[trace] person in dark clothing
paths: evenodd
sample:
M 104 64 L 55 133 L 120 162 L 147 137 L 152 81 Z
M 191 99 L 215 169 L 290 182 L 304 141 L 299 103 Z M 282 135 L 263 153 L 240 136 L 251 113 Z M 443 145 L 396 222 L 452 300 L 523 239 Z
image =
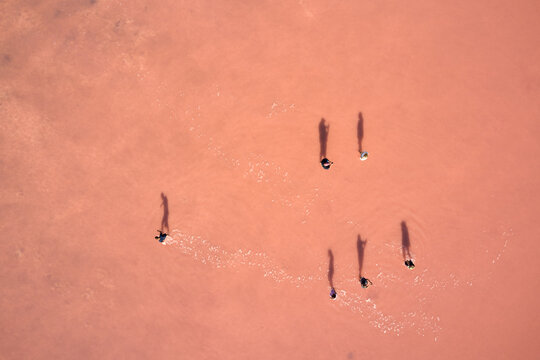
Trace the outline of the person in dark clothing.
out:
M 407 266 L 410 270 L 411 268 L 411 270 L 415 268 L 415 266 L 412 260 L 410 259 L 405 261 L 405 266 Z
M 164 242 L 167 236 L 167 234 L 162 232 L 161 230 L 157 230 L 159 233 L 159 235 L 154 237 L 156 238 L 154 239 L 158 239 L 160 243 Z
M 372 285 L 372 282 L 368 279 L 364 277 L 361 277 L 360 281 L 362 288 L 366 288 L 370 285 Z
M 330 295 L 331 298 L 334 299 L 337 297 L 337 294 L 334 288 L 331 288 Z
M 333 163 L 333 162 L 328 160 L 327 158 L 323 158 L 321 161 L 321 164 L 324 169 L 328 170 L 331 166 Z

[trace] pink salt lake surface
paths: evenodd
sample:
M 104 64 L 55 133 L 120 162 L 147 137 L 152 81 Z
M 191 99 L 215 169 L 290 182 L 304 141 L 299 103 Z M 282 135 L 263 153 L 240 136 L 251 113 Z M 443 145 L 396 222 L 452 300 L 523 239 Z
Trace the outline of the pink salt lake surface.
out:
M 539 354 L 540 142 L 540 3 L 536 1 L 307 1 L 12 1 L 0 2 L 0 223 L 2 234 L 0 249 L 0 359 L 535 359 Z M 335 164 L 326 172 L 319 164 L 319 123 L 322 117 L 329 126 L 327 156 Z M 357 237 L 365 242 L 361 273 L 374 283 L 367 289 L 360 288 Z M 403 266 L 402 241 L 408 235 L 415 270 Z M 333 255 L 333 283 L 338 295 L 335 301 L 329 298 L 329 248 Z M 362 149 L 370 152 L 368 161 L 359 161 L 358 118 L 362 112 Z M 153 238 L 162 224 L 169 235 L 163 244 Z

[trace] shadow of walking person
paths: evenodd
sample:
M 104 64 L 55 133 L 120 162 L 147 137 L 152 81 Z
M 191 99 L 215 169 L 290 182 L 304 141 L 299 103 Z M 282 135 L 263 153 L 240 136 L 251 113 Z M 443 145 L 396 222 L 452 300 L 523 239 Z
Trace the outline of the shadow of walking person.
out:
M 328 137 L 329 131 L 329 124 L 326 124 L 325 119 L 322 117 L 318 127 L 319 129 L 320 151 L 320 161 L 323 168 L 327 170 L 330 168 L 333 163 L 326 158 L 327 146 Z
M 318 127 L 319 129 L 320 151 L 320 161 L 324 158 L 326 158 L 327 146 L 328 137 L 329 131 L 329 124 L 326 124 L 325 118 L 321 118 L 321 122 L 320 120 Z
M 362 147 L 362 143 L 364 135 L 364 121 L 363 116 L 361 112 L 359 112 L 358 118 L 357 129 L 358 149 L 358 150 L 360 154 L 360 160 L 364 161 L 367 160 L 368 156 L 368 152 L 363 150 Z
M 409 233 L 407 225 L 405 221 L 401 221 L 402 243 L 402 251 L 403 259 L 405 263 L 405 265 L 411 269 L 415 267 L 414 263 L 412 261 L 412 257 L 410 251 L 410 240 Z
M 331 298 L 334 299 L 338 296 L 334 288 L 333 280 L 334 272 L 334 257 L 332 252 L 330 248 L 328 251 L 329 260 L 328 277 L 329 284 L 331 288 L 330 295 Z
M 366 288 L 373 284 L 369 279 L 365 278 L 362 274 L 363 263 L 365 251 L 366 243 L 367 245 L 367 240 L 362 241 L 361 237 L 358 233 L 357 240 L 357 251 L 358 255 L 359 271 L 359 280 L 362 287 L 362 288 Z
M 169 214 L 168 200 L 166 195 L 162 192 L 161 194 L 162 202 L 161 206 L 163 206 L 164 210 L 162 219 L 161 224 L 161 231 L 166 231 L 168 234 L 169 230 L 169 226 L 168 222 Z
M 359 153 L 362 153 L 362 142 L 364 135 L 364 121 L 363 116 L 361 112 L 359 112 L 358 118 L 357 129 L 358 149 Z
M 362 241 L 361 237 L 358 233 L 357 240 L 357 249 L 358 257 L 359 275 L 359 279 L 363 278 L 362 277 L 362 271 L 364 255 L 364 250 L 367 243 L 367 240 Z

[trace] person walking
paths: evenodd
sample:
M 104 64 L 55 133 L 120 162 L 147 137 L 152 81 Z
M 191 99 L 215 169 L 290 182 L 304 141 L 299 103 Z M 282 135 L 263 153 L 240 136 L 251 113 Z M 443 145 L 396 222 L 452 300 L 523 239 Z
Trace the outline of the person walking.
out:
M 360 153 L 360 160 L 363 161 L 364 161 L 368 159 L 368 154 L 369 156 L 368 152 L 364 151 Z
M 332 299 L 336 299 L 337 295 L 337 294 L 334 288 L 331 288 L 330 295 L 330 296 Z
M 415 268 L 415 266 L 412 260 L 413 259 L 410 259 L 405 261 L 405 266 L 407 266 L 410 270 L 411 268 L 411 270 Z
M 370 280 L 364 277 L 361 277 L 360 281 L 362 288 L 366 288 L 373 284 Z
M 161 230 L 157 230 L 159 233 L 159 235 L 154 237 L 156 238 L 154 239 L 158 239 L 160 243 L 164 242 L 167 236 L 167 234 L 162 232 Z
M 324 158 L 321 160 L 321 164 L 324 169 L 327 170 L 330 168 L 333 163 L 333 162 L 327 159 L 328 158 Z

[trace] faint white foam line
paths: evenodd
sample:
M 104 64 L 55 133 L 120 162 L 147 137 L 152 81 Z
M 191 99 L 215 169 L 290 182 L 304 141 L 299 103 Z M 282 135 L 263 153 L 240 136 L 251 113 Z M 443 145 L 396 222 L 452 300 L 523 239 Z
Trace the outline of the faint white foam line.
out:
M 317 281 L 321 281 L 323 276 L 303 275 L 294 276 L 281 269 L 265 252 L 258 252 L 250 250 L 239 249 L 233 252 L 224 249 L 217 245 L 212 244 L 208 241 L 199 236 L 184 233 L 175 228 L 162 244 L 174 246 L 182 251 L 185 255 L 191 255 L 194 259 L 219 268 L 246 266 L 257 268 L 262 272 L 264 277 L 267 277 L 277 282 L 282 282 L 287 281 L 298 287 L 305 286 L 306 282 Z
M 389 334 L 392 333 L 399 336 L 405 328 L 407 323 L 396 319 L 391 315 L 387 315 L 377 309 L 376 304 L 372 299 L 362 299 L 362 297 L 356 294 L 350 293 L 342 289 L 337 291 L 338 295 L 336 300 L 340 306 L 344 306 L 353 311 L 359 313 L 368 320 L 369 324 L 385 334 Z
M 452 273 L 448 274 L 448 278 L 446 279 L 426 280 L 426 276 L 428 275 L 429 271 L 428 269 L 424 269 L 420 274 L 416 276 L 412 282 L 408 279 L 406 283 L 410 286 L 421 286 L 429 288 L 430 290 L 437 289 L 445 289 L 450 286 L 454 287 L 458 287 L 462 285 L 464 281 L 457 279 L 455 274 Z M 404 280 L 392 274 L 388 274 L 381 271 L 377 275 L 376 277 L 380 283 L 387 287 L 396 282 L 402 282 Z M 472 281 L 466 282 L 466 284 L 470 286 L 472 285 Z
M 239 249 L 235 251 L 228 251 L 217 245 L 213 244 L 200 236 L 188 234 L 176 229 L 175 228 L 162 244 L 175 247 L 185 254 L 200 262 L 219 268 L 232 268 L 240 266 L 246 266 L 258 269 L 263 276 L 279 283 L 287 282 L 299 287 L 304 287 L 311 283 L 325 281 L 327 275 L 292 275 L 283 269 L 265 253 L 251 250 Z M 361 315 L 368 320 L 369 324 L 383 333 L 400 335 L 405 328 L 423 336 L 429 331 L 436 335 L 440 330 L 437 321 L 433 321 L 434 317 L 420 311 L 416 313 L 401 314 L 402 320 L 398 320 L 393 315 L 388 315 L 377 309 L 377 305 L 373 299 L 364 299 L 359 295 L 339 288 L 336 301 L 341 306 Z M 325 272 L 325 266 L 319 265 L 317 270 L 319 274 Z M 353 281 L 356 286 L 358 281 L 350 280 L 345 282 L 352 286 Z
M 422 310 L 406 313 L 402 312 L 399 320 L 396 316 L 388 315 L 377 309 L 376 302 L 370 298 L 364 298 L 360 295 L 343 291 L 347 296 L 344 301 L 345 305 L 362 314 L 369 320 L 371 325 L 377 328 L 384 333 L 393 333 L 398 336 L 406 329 L 414 332 L 419 335 L 424 336 L 430 333 L 436 337 L 442 328 L 439 324 L 440 318 L 434 315 L 426 313 Z M 343 282 L 349 287 L 358 288 L 359 284 L 357 279 L 348 279 Z M 420 298 L 417 305 L 420 307 L 425 305 L 427 298 Z M 376 286 L 379 286 L 378 281 Z
M 288 105 L 281 103 L 277 100 L 273 102 L 271 106 L 270 113 L 267 114 L 266 118 L 271 118 L 277 114 L 288 112 L 288 111 L 293 112 L 295 111 L 295 104 L 290 104 Z
M 502 232 L 501 237 L 505 240 L 502 248 L 498 253 L 496 257 L 492 260 L 492 264 L 494 264 L 498 262 L 506 250 L 509 240 L 514 234 L 513 235 L 513 230 L 511 227 L 509 230 L 505 231 Z
M 501 237 L 501 241 L 504 240 L 503 246 L 497 252 L 497 256 L 491 259 L 491 264 L 494 265 L 499 261 L 506 250 L 510 239 L 514 236 L 513 228 L 508 228 L 508 230 L 502 232 L 500 236 Z M 492 278 L 494 273 L 494 267 L 492 270 L 488 271 L 487 278 L 473 279 L 475 282 L 479 282 L 480 280 L 489 282 Z M 501 232 L 501 227 L 498 227 L 497 232 Z M 489 255 L 489 248 L 484 251 Z M 470 281 L 468 285 L 472 286 L 472 281 Z M 481 231 L 484 233 L 488 232 L 488 230 Z

